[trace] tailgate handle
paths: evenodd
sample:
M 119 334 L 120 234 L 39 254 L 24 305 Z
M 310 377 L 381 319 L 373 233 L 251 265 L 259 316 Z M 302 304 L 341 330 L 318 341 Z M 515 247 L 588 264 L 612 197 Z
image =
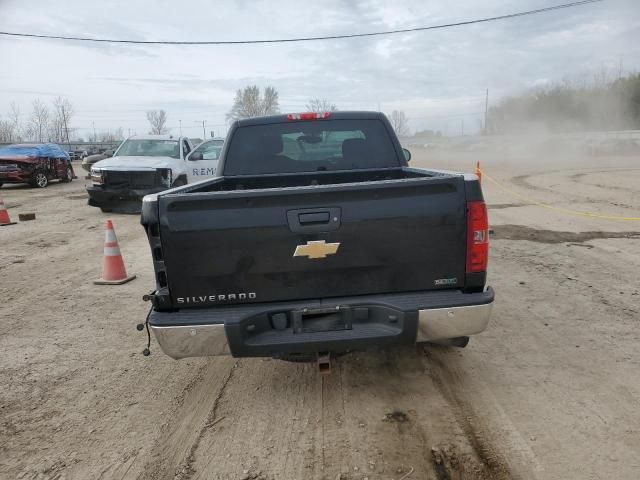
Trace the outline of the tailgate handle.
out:
M 292 232 L 305 234 L 310 233 L 324 233 L 339 230 L 342 216 L 340 207 L 329 207 L 319 206 L 315 208 L 298 209 L 286 211 L 288 227 Z
M 330 214 L 327 210 L 326 212 L 308 213 L 302 213 L 298 215 L 300 225 L 319 224 L 325 224 L 329 222 L 330 218 Z

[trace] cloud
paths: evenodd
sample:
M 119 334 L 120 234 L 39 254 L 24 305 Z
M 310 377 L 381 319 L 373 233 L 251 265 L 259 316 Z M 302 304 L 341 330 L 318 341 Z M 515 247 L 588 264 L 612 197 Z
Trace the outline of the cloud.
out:
M 484 107 L 484 90 L 489 87 L 492 101 L 526 88 L 606 66 L 618 65 L 622 56 L 627 71 L 640 68 L 640 3 L 634 0 L 610 0 L 605 3 L 510 20 L 442 30 L 377 37 L 290 44 L 197 47 L 108 45 L 0 38 L 0 65 L 11 65 L 1 73 L 0 115 L 14 99 L 26 109 L 34 96 L 65 95 L 74 103 L 78 122 L 96 122 L 106 126 L 144 125 L 144 109 L 166 108 L 171 124 L 182 118 L 184 124 L 205 118 L 213 124 L 222 125 L 236 90 L 248 84 L 273 85 L 279 90 L 283 109 L 302 109 L 309 97 L 325 97 L 343 109 L 405 109 L 413 128 L 438 128 L 469 113 L 470 122 Z M 0 29 L 130 39 L 238 40 L 355 33 L 437 24 L 548 6 L 544 0 L 525 0 L 515 3 L 505 0 L 442 2 L 438 0 L 408 0 L 389 3 L 384 0 L 330 0 L 308 3 L 283 0 L 276 5 L 265 0 L 248 2 L 198 0 L 187 5 L 174 2 L 133 2 L 122 0 L 100 3 L 69 0 L 63 2 L 4 0 L 0 6 Z

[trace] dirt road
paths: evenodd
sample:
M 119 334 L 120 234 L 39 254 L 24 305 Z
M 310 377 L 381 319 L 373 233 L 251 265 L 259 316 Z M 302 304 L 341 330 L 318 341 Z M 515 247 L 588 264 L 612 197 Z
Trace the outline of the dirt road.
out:
M 330 376 L 321 378 L 313 366 L 258 359 L 217 358 L 174 361 L 163 355 L 153 342 L 151 358 L 140 355 L 146 338 L 134 329 L 147 312 L 141 296 L 153 287 L 151 259 L 137 216 L 112 216 L 127 266 L 139 278 L 117 288 L 91 284 L 100 272 L 104 214 L 86 205 L 82 180 L 41 190 L 5 186 L 0 191 L 13 219 L 20 212 L 36 212 L 37 220 L 0 229 L 0 479 L 412 479 L 640 479 L 640 281 L 640 222 L 613 221 L 565 214 L 526 202 L 485 179 L 484 185 L 493 229 L 489 283 L 496 289 L 497 299 L 490 328 L 462 350 L 432 347 L 361 353 L 338 359 Z M 509 158 L 482 161 L 486 173 L 518 194 L 558 207 L 625 216 L 640 217 L 640 158 L 574 159 L 546 162 Z M 415 165 L 472 171 L 475 158 L 436 158 L 414 151 Z

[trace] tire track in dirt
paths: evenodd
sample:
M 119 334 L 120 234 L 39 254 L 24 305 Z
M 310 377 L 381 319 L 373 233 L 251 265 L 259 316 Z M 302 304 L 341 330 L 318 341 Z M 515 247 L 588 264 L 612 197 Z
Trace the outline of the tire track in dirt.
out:
M 512 478 L 505 457 L 491 443 L 485 433 L 485 429 L 480 423 L 470 403 L 459 396 L 454 389 L 460 382 L 460 377 L 454 370 L 448 369 L 437 353 L 428 348 L 424 350 L 427 358 L 436 368 L 432 370 L 432 378 L 436 386 L 452 408 L 455 418 L 462 428 L 476 455 L 479 463 L 476 467 L 480 467 L 476 470 L 476 478 L 480 479 L 505 480 Z M 441 465 L 450 458 L 446 448 L 436 452 L 436 458 Z M 449 466 L 450 470 L 455 464 Z
M 237 364 L 230 359 L 211 358 L 201 366 L 181 392 L 173 401 L 173 405 L 167 415 L 170 420 L 163 425 L 159 439 L 151 450 L 151 456 L 137 478 L 141 480 L 167 480 L 177 478 L 189 478 L 193 473 L 194 456 L 204 433 L 215 424 L 219 402 L 233 376 Z
M 212 428 L 217 423 L 225 417 L 218 418 L 217 414 L 220 401 L 226 390 L 227 386 L 232 379 L 238 365 L 239 361 L 236 362 L 229 371 L 225 379 L 223 380 L 217 395 L 214 399 L 212 407 L 207 416 L 204 423 L 189 450 L 189 453 L 183 463 L 179 466 L 173 480 L 187 480 L 193 477 L 194 471 L 195 456 L 201 441 L 206 432 Z
M 250 360 L 237 367 L 240 371 L 229 379 L 231 363 L 223 374 L 213 376 L 213 370 L 219 372 L 221 364 L 208 364 L 203 375 L 193 381 L 198 384 L 177 411 L 172 426 L 184 434 L 192 432 L 187 442 L 175 435 L 157 445 L 154 451 L 170 457 L 154 474 L 140 475 L 145 479 L 262 479 L 298 478 L 324 480 L 398 479 L 404 476 L 440 480 L 496 480 L 544 478 L 533 453 L 497 402 L 459 363 L 460 351 L 430 346 L 423 352 L 410 348 L 394 351 L 359 353 L 340 358 L 329 377 L 319 377 L 313 365 L 297 365 L 271 360 Z M 185 412 L 199 402 L 206 405 L 194 420 Z
M 561 192 L 552 188 L 548 188 L 534 185 L 527 180 L 543 175 L 558 174 L 563 174 L 568 175 L 568 179 L 578 184 L 608 189 L 627 191 L 634 191 L 626 187 L 616 186 L 609 186 L 601 184 L 595 184 L 579 181 L 587 175 L 603 173 L 608 173 L 612 171 L 619 172 L 636 171 L 639 169 L 631 168 L 621 168 L 599 169 L 579 169 L 555 170 L 515 176 L 509 179 L 510 183 L 528 190 L 549 193 L 553 193 L 563 195 L 570 195 L 576 197 L 574 193 Z M 571 171 L 578 171 L 578 173 L 570 175 Z
M 452 349 L 438 346 L 426 346 L 424 350 L 425 360 L 435 367 L 431 371 L 431 376 L 437 388 L 447 400 L 458 422 L 461 426 L 479 461 L 478 465 L 471 464 L 472 474 L 470 478 L 468 472 L 461 472 L 455 468 L 460 462 L 453 461 L 454 472 L 463 473 L 462 478 L 469 478 L 486 480 L 535 479 L 543 478 L 544 470 L 537 460 L 534 453 L 513 425 L 496 400 L 477 378 L 471 379 L 469 373 L 463 370 L 452 361 Z M 447 450 L 434 453 L 436 459 L 443 458 L 443 464 L 449 457 Z M 483 412 L 481 416 L 476 412 Z
M 633 194 L 637 194 L 639 190 L 618 185 L 606 185 L 602 183 L 594 183 L 584 180 L 589 175 L 603 173 L 607 173 L 607 170 L 601 170 L 599 171 L 593 171 L 578 173 L 570 176 L 569 178 L 576 183 L 589 186 L 596 187 L 604 189 L 625 192 L 629 192 Z M 627 171 L 634 171 L 637 169 L 630 169 Z
M 421 353 L 412 348 L 393 351 L 359 354 L 342 359 L 341 382 L 345 403 L 344 411 L 345 427 L 341 431 L 343 441 L 331 446 L 325 433 L 325 458 L 331 459 L 332 465 L 325 461 L 326 478 L 355 479 L 401 478 L 405 475 L 415 478 L 450 480 L 468 479 L 473 480 L 505 480 L 513 478 L 501 458 L 485 438 L 481 449 L 476 434 L 472 437 L 464 416 L 458 413 L 452 404 L 452 397 L 445 397 L 434 380 L 441 376 L 433 372 L 441 370 L 441 365 L 425 361 Z M 325 432 L 328 427 L 335 432 L 341 430 L 325 422 Z
M 506 480 L 512 477 L 502 452 L 489 441 L 484 429 L 471 415 L 472 410 L 446 387 L 447 367 L 411 348 L 394 351 L 360 353 L 339 358 L 331 375 L 320 378 L 314 365 L 297 365 L 271 360 L 250 360 L 234 366 L 229 362 L 209 361 L 191 382 L 192 388 L 176 406 L 171 423 L 154 449 L 153 455 L 140 479 L 254 479 L 271 480 L 286 478 L 341 480 L 419 478 L 439 480 Z M 221 373 L 221 365 L 229 367 Z

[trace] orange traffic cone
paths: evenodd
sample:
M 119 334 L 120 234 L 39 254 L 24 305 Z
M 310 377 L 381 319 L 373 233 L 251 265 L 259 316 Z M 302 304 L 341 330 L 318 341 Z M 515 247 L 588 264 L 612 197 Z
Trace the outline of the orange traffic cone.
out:
M 478 177 L 480 183 L 482 180 L 482 171 L 480 170 L 480 166 L 479 161 L 477 161 L 475 173 Z
M 102 278 L 94 281 L 95 284 L 106 285 L 117 285 L 125 283 L 136 278 L 136 274 L 128 276 L 125 267 L 124 262 L 119 247 L 113 225 L 111 220 L 107 220 L 105 224 L 105 237 L 104 252 L 102 268 Z
M 14 225 L 17 222 L 11 222 L 8 212 L 6 208 L 2 199 L 1 197 L 0 200 L 0 226 Z

